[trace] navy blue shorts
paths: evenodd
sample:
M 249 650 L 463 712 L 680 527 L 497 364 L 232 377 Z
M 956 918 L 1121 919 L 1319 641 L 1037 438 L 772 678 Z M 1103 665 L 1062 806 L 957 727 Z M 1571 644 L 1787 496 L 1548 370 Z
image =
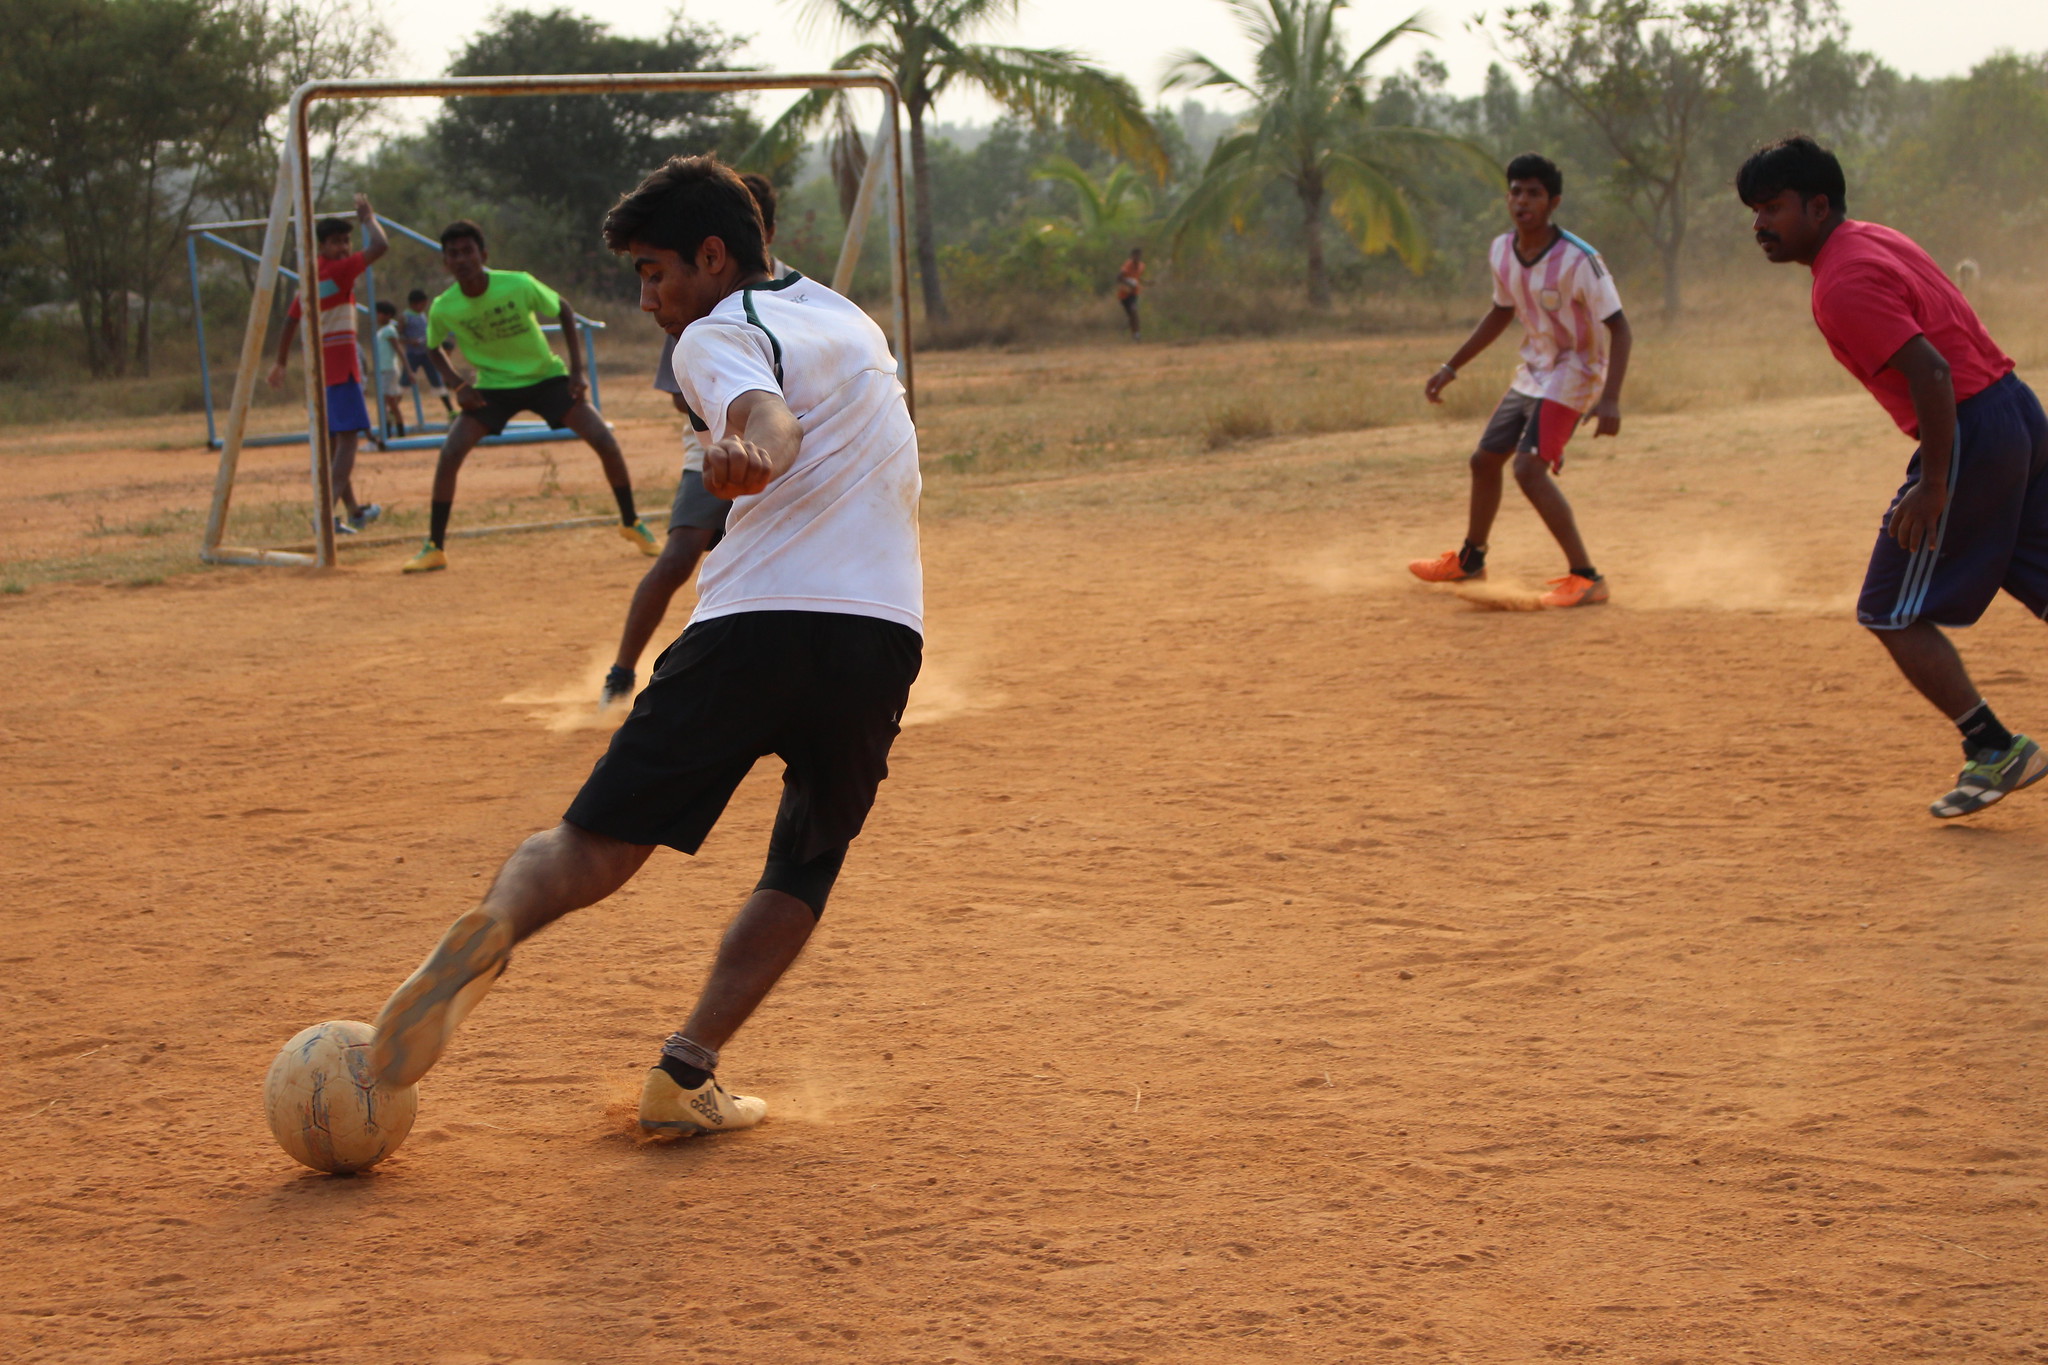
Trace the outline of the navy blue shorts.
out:
M 1858 622 L 1874 630 L 1900 629 L 1922 620 L 1945 626 L 1974 625 L 2002 587 L 2039 618 L 2048 612 L 2048 420 L 2033 390 L 2011 373 L 1957 406 L 1957 447 L 1951 468 L 1949 504 L 1939 524 L 1934 544 L 1910 555 L 1884 529 L 1880 529 L 1857 606 Z M 1887 526 L 1900 498 L 1919 480 L 1921 461 L 1917 451 L 1908 467 L 1908 477 L 1884 518 Z
M 338 434 L 368 431 L 371 426 L 360 380 L 352 378 L 326 387 L 326 406 L 329 432 Z

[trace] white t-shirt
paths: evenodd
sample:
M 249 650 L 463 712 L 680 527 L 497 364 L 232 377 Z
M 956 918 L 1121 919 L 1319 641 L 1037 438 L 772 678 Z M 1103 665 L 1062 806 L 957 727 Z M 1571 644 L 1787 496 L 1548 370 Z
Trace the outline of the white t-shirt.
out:
M 1612 278 L 1596 250 L 1574 234 L 1560 230 L 1555 242 L 1532 264 L 1524 265 L 1515 253 L 1515 234 L 1509 231 L 1496 239 L 1490 250 L 1494 305 L 1514 308 L 1526 334 L 1511 389 L 1583 412 L 1597 401 L 1607 369 L 1608 333 L 1603 321 L 1622 309 Z
M 917 515 L 921 486 L 916 435 L 884 334 L 857 305 L 816 282 L 795 273 L 728 296 L 679 335 L 673 372 L 687 404 L 706 423 L 709 443 L 725 439 L 731 402 L 745 392 L 760 390 L 781 395 L 803 432 L 795 464 L 758 494 L 734 499 L 722 541 L 703 561 L 694 622 L 747 611 L 804 610 L 872 616 L 922 631 L 922 583 Z
M 679 395 L 681 391 L 674 377 L 673 358 L 677 337 L 666 335 L 652 386 L 660 391 Z M 684 452 L 683 472 L 702 473 L 704 454 L 703 446 L 693 422 L 682 429 L 682 441 Z M 792 269 L 771 255 L 769 259 L 769 274 L 777 280 L 792 273 Z

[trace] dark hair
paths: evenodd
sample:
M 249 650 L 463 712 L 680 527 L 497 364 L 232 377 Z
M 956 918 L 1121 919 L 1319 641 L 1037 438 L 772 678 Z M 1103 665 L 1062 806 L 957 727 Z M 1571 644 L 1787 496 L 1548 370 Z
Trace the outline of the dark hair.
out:
M 348 219 L 334 217 L 319 220 L 316 226 L 316 240 L 323 243 L 335 237 L 347 237 L 353 234 L 353 225 Z
M 1833 213 L 1843 213 L 1846 206 L 1846 184 L 1841 164 L 1835 155 L 1804 134 L 1792 133 L 1755 150 L 1736 172 L 1735 187 L 1741 202 L 1753 208 L 1789 190 L 1799 193 L 1802 202 L 1810 202 L 1815 196 L 1826 195 Z
M 425 290 L 415 288 L 409 292 L 407 299 L 407 303 L 423 302 L 427 301 L 429 297 Z
M 457 219 L 442 229 L 439 240 L 444 250 L 454 241 L 464 239 L 473 239 L 481 251 L 486 245 L 483 232 L 479 225 L 469 219 Z
M 1546 157 L 1533 152 L 1526 152 L 1516 156 L 1506 165 L 1505 178 L 1509 184 L 1517 180 L 1535 180 L 1542 184 L 1552 199 L 1562 194 L 1563 179 L 1561 172 L 1555 164 Z
M 388 314 L 395 316 L 397 310 L 396 305 L 388 300 L 379 300 L 375 306 L 375 310 L 379 315 Z
M 777 193 L 771 181 L 765 176 L 755 172 L 748 172 L 740 174 L 740 179 L 753 197 L 763 222 L 764 237 L 773 234 L 775 230 L 777 205 Z
M 605 244 L 615 252 L 626 252 L 634 241 L 676 252 L 692 264 L 704 240 L 717 236 L 741 270 L 751 273 L 767 270 L 763 213 L 740 176 L 714 156 L 674 156 L 618 201 L 605 217 L 602 230 Z

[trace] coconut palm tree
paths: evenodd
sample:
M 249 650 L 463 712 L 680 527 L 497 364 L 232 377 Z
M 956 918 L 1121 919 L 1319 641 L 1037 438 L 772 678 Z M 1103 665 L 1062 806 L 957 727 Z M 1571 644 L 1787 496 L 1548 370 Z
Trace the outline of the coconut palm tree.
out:
M 1055 155 L 1046 158 L 1030 172 L 1032 179 L 1062 183 L 1074 189 L 1078 199 L 1078 224 L 1083 231 L 1093 233 L 1128 233 L 1152 211 L 1152 198 L 1141 173 L 1128 162 L 1119 162 L 1099 181 L 1067 156 Z
M 1427 260 L 1427 241 L 1403 184 L 1420 164 L 1446 156 L 1494 172 L 1490 159 L 1476 146 L 1438 131 L 1373 122 L 1367 66 L 1405 34 L 1426 34 L 1419 11 L 1391 28 L 1353 57 L 1335 23 L 1347 0 L 1226 0 L 1257 53 L 1251 79 L 1237 77 L 1206 56 L 1187 50 L 1173 56 L 1166 88 L 1223 88 L 1245 96 L 1252 104 L 1244 129 L 1218 143 L 1203 173 L 1168 225 L 1176 250 L 1185 239 L 1242 221 L 1261 194 L 1278 181 L 1289 185 L 1300 203 L 1307 260 L 1306 288 L 1312 306 L 1326 306 L 1330 296 L 1322 236 L 1326 211 L 1368 254 L 1391 249 L 1413 270 Z
M 859 42 L 833 62 L 834 69 L 877 68 L 892 74 L 903 94 L 909 134 L 915 247 L 926 314 L 939 320 L 947 316 L 937 269 L 925 126 L 926 115 L 942 93 L 955 86 L 974 87 L 1002 107 L 1040 123 L 1062 122 L 1093 141 L 1162 175 L 1168 166 L 1166 153 L 1135 89 L 1125 80 L 1068 49 L 1039 49 L 970 42 L 969 37 L 1017 14 L 1022 0 L 803 0 L 813 21 L 828 23 Z M 815 126 L 838 113 L 832 161 L 855 165 L 858 133 L 844 116 L 844 94 L 820 90 L 804 97 L 768 130 L 748 157 L 771 156 L 799 144 Z

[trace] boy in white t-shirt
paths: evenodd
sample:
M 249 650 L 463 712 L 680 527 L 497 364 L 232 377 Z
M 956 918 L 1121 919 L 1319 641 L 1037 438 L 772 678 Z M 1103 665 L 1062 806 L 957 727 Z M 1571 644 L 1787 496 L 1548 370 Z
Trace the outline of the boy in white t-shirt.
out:
M 920 488 L 916 434 L 884 335 L 855 304 L 797 273 L 771 279 L 760 214 L 740 178 L 713 157 L 673 158 L 613 207 L 603 226 L 607 245 L 630 256 L 642 282 L 641 307 L 678 340 L 674 371 L 687 403 L 705 421 L 704 487 L 732 502 L 724 543 L 705 561 L 692 624 L 660 658 L 649 683 L 558 827 L 528 838 L 503 866 L 479 907 L 461 916 L 378 1016 L 371 1066 L 388 1084 L 410 1085 L 435 1063 L 460 1022 L 506 966 L 513 946 L 567 913 L 605 898 L 631 878 L 659 843 L 694 853 L 755 761 L 773 752 L 786 762 L 783 793 L 762 878 L 726 932 L 694 1010 L 644 1079 L 639 1120 L 646 1131 L 684 1135 L 749 1128 L 766 1112 L 763 1100 L 728 1093 L 713 1076 L 720 1050 L 800 954 L 874 799 L 921 657 L 923 604 L 917 521 Z
M 1463 367 L 1490 345 L 1518 317 L 1525 330 L 1520 366 L 1471 457 L 1472 485 L 1467 536 L 1461 549 L 1409 564 L 1411 572 L 1428 582 L 1445 582 L 1484 577 L 1488 537 L 1501 502 L 1503 466 L 1512 460 L 1516 480 L 1566 555 L 1567 575 L 1551 581 L 1540 602 L 1552 608 L 1607 602 L 1608 584 L 1592 564 L 1568 502 L 1554 476 L 1562 471 L 1565 445 L 1581 423 L 1596 421 L 1596 437 L 1616 435 L 1620 429 L 1619 401 L 1633 336 L 1606 266 L 1594 248 L 1550 221 L 1561 200 L 1562 174 L 1547 158 L 1527 152 L 1507 165 L 1508 207 L 1516 228 L 1496 239 L 1490 251 L 1493 306 L 1453 357 L 1427 380 L 1424 396 L 1434 404 Z

